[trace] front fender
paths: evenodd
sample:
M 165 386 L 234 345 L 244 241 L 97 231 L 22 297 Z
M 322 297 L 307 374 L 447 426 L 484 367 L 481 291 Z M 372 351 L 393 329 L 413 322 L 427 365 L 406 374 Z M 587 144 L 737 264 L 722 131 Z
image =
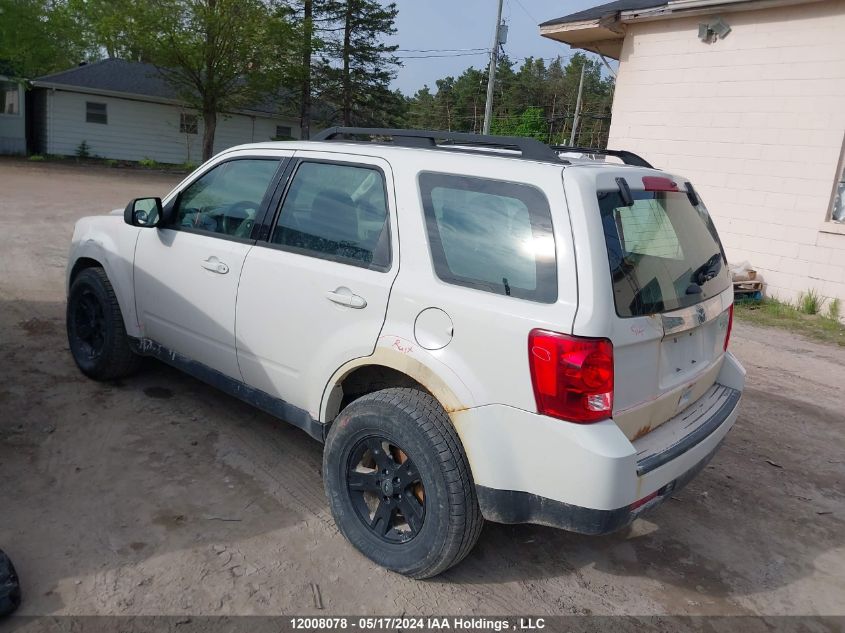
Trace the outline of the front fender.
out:
M 82 260 L 91 260 L 102 266 L 114 290 L 123 318 L 127 334 L 132 337 L 141 337 L 142 333 L 138 321 L 134 296 L 133 266 L 135 246 L 140 229 L 125 224 L 122 216 L 109 215 L 83 218 L 76 223 L 70 249 L 66 277 L 66 291 L 69 292 L 73 274 L 77 271 Z

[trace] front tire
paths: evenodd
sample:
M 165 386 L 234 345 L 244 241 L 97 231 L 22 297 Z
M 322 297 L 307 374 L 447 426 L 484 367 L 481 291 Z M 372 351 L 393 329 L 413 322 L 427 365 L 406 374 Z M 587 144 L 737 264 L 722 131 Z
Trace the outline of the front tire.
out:
M 323 462 L 324 483 L 332 512 L 339 529 L 358 550 L 376 563 L 393 571 L 418 579 L 435 576 L 461 561 L 476 543 L 483 525 L 469 466 L 458 437 L 446 413 L 431 395 L 415 389 L 389 388 L 363 396 L 344 409 L 335 421 L 328 435 Z
M 110 281 L 102 268 L 88 268 L 81 271 L 72 282 L 67 303 L 66 323 L 69 345 L 74 360 L 81 371 L 90 378 L 100 381 L 108 381 L 129 375 L 138 369 L 141 359 L 132 351 L 118 302 Z

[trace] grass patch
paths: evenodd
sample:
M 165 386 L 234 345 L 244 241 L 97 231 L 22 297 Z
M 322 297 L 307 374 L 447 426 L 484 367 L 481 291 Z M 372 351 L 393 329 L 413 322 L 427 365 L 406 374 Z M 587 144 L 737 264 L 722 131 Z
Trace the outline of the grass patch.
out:
M 804 306 L 804 294 L 798 306 L 772 298 L 767 298 L 757 302 L 741 301 L 735 303 L 735 317 L 739 320 L 761 326 L 777 327 L 803 334 L 814 339 L 839 345 L 845 347 L 845 326 L 835 318 L 818 314 L 818 305 L 815 314 L 808 314 L 801 309 L 812 306 Z
M 802 312 L 809 315 L 819 314 L 825 299 L 821 296 L 813 289 L 809 289 L 809 290 L 801 294 L 799 298 L 799 307 Z

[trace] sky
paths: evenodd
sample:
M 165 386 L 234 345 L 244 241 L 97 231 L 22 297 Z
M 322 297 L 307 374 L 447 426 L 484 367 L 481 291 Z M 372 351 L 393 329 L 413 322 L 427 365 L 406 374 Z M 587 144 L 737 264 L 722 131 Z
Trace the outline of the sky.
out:
M 457 76 L 470 66 L 485 69 L 492 41 L 498 0 L 395 0 L 399 11 L 396 23 L 398 33 L 387 41 L 399 46 L 403 64 L 391 86 L 410 96 L 426 84 L 434 89 L 436 80 L 448 75 Z M 504 48 L 510 59 L 519 62 L 529 56 L 548 58 L 571 55 L 573 51 L 568 46 L 540 36 L 537 24 L 604 3 L 610 0 L 504 0 L 502 15 L 509 27 L 508 40 Z

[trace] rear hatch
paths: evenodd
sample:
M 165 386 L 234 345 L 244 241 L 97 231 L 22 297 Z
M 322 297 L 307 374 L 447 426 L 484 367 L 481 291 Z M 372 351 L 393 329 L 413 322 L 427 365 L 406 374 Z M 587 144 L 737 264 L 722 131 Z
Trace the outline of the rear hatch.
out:
M 607 255 L 607 270 L 610 276 L 615 314 L 610 320 L 614 355 L 614 394 L 613 419 L 631 440 L 642 437 L 702 397 L 714 385 L 723 359 L 732 299 L 730 277 L 723 249 L 710 216 L 691 186 L 655 172 L 644 176 L 638 171 L 615 179 L 615 187 L 596 190 Z

